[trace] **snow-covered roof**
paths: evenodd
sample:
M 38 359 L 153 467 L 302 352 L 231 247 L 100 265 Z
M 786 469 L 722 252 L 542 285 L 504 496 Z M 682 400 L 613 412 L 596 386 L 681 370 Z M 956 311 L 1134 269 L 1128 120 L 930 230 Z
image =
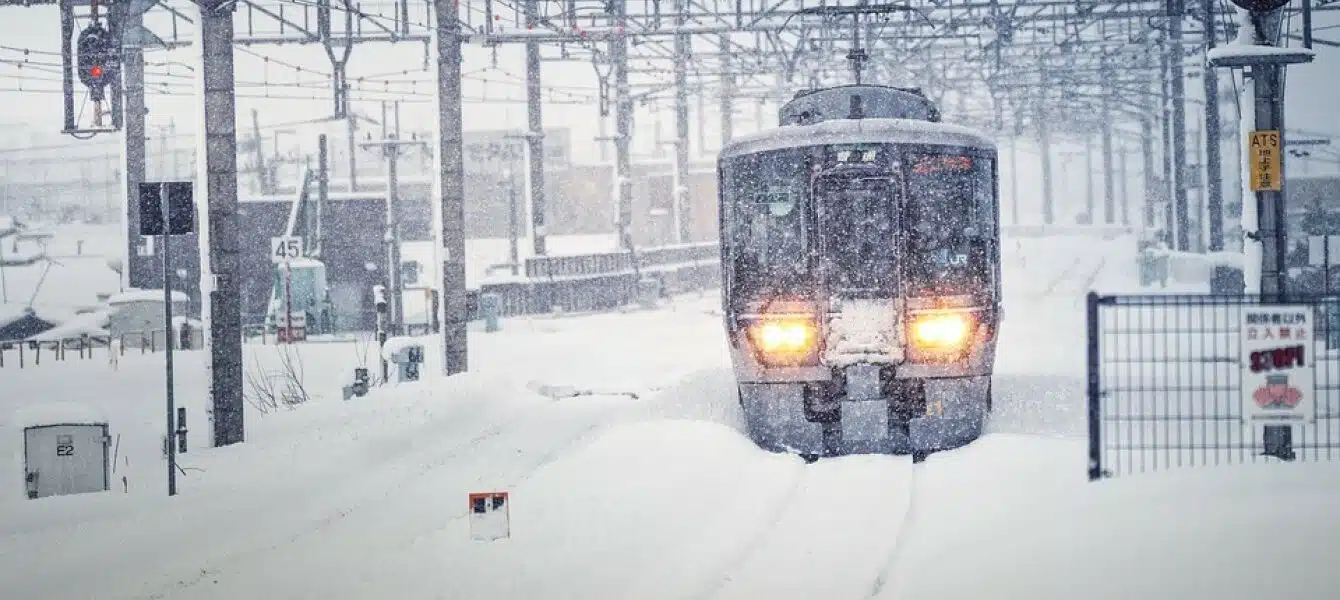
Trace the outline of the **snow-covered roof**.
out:
M 995 142 L 978 131 L 958 125 L 903 119 L 870 118 L 870 119 L 824 121 L 813 125 L 790 125 L 742 136 L 733 140 L 723 148 L 720 154 L 722 158 L 778 149 L 828 144 L 859 143 L 891 143 L 971 146 L 995 149 Z
M 108 326 L 113 309 L 107 308 L 97 311 L 78 315 L 47 331 L 31 336 L 28 340 L 39 341 L 59 341 L 78 338 L 84 335 L 95 336 L 109 336 Z
M 23 406 L 12 413 L 5 423 L 15 429 L 22 429 L 50 425 L 79 424 L 107 424 L 108 420 L 103 412 L 95 407 L 80 403 L 70 402 L 38 402 Z
M 423 340 L 415 337 L 399 336 L 388 338 L 381 350 L 383 359 L 391 360 L 394 354 L 410 347 L 418 346 L 422 348 L 425 345 Z
M 15 304 L 0 304 L 0 327 L 5 327 L 21 319 L 32 311 L 31 307 Z
M 163 290 L 128 290 L 112 296 L 106 301 L 110 305 L 115 305 L 136 302 L 161 302 L 163 298 Z M 172 293 L 172 300 L 175 302 L 189 302 L 189 296 L 183 292 L 175 289 Z

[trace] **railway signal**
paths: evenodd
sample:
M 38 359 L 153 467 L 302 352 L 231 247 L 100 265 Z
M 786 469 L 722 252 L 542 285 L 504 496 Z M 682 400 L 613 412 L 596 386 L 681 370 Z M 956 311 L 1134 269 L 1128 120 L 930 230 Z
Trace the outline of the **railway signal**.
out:
M 119 72 L 119 58 L 117 44 L 111 33 L 96 21 L 80 32 L 76 44 L 78 78 L 88 89 L 93 102 L 102 102 L 106 96 L 106 85 L 115 81 Z

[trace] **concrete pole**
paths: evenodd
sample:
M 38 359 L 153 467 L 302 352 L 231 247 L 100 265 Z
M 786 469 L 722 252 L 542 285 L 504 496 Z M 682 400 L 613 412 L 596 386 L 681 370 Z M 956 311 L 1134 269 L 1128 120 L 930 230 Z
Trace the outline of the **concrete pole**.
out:
M 124 134 L 123 171 L 126 183 L 125 198 L 122 213 L 125 217 L 125 253 L 120 276 L 123 289 L 129 287 L 153 287 L 150 272 L 158 263 L 149 257 L 142 259 L 138 256 L 140 219 L 138 198 L 139 186 L 146 179 L 146 106 L 144 84 L 144 62 L 143 49 L 137 46 L 123 46 L 121 72 L 124 88 Z M 139 29 L 143 23 L 142 13 L 127 9 L 121 11 L 121 31 L 131 31 Z M 132 277 L 132 272 L 138 272 L 139 277 Z
M 437 181 L 440 209 L 439 247 L 442 264 L 442 297 L 443 371 L 448 376 L 464 372 L 468 369 L 466 290 L 465 274 L 464 179 L 462 148 L 461 42 L 457 0 L 433 0 L 435 25 L 434 32 L 438 92 Z
M 730 52 L 730 41 L 729 34 L 719 34 L 719 43 L 721 50 L 723 62 L 721 77 L 720 108 L 721 144 L 722 148 L 733 139 L 733 114 L 734 76 L 731 71 L 733 67 Z
M 547 253 L 546 242 L 546 209 L 544 161 L 544 145 L 541 92 L 541 75 L 539 42 L 531 41 L 526 43 L 526 69 L 528 136 L 528 174 L 530 202 L 531 228 L 534 256 L 543 256 Z M 525 15 L 528 26 L 538 25 L 539 19 L 539 0 L 526 0 Z
M 687 73 L 690 47 L 690 36 L 686 33 L 677 33 L 674 37 L 673 53 L 675 98 L 674 103 L 675 129 L 672 214 L 674 243 L 683 243 L 689 238 L 687 213 L 688 205 L 687 173 L 689 154 L 689 118 Z M 683 28 L 687 22 L 688 0 L 676 0 L 675 5 L 676 14 L 675 21 L 677 27 Z M 701 110 L 698 116 L 702 120 Z
M 210 353 L 213 447 L 244 442 L 244 416 L 239 258 L 240 254 L 237 185 L 236 109 L 234 92 L 233 27 L 234 4 L 217 0 L 204 0 L 200 2 L 197 42 L 201 55 L 201 67 L 197 73 L 203 89 L 201 98 L 203 135 L 197 137 L 200 175 L 196 181 L 196 201 L 208 207 L 203 211 L 207 224 L 200 237 L 202 264 L 202 312 L 208 323 L 207 345 Z
M 1205 140 L 1206 179 L 1204 188 L 1205 192 L 1205 209 L 1208 222 L 1209 251 L 1215 252 L 1224 250 L 1224 231 L 1221 135 L 1221 119 L 1219 95 L 1219 81 L 1217 69 L 1210 67 L 1203 69 L 1203 75 L 1206 103 Z M 1216 0 L 1203 0 L 1203 22 L 1207 24 L 1205 38 L 1207 51 L 1216 47 L 1217 26 L 1215 18 Z
M 1186 166 L 1186 141 L 1185 84 L 1182 51 L 1182 15 L 1178 14 L 1170 17 L 1169 55 L 1172 113 L 1172 127 L 1174 194 L 1176 246 L 1179 251 L 1190 251 L 1190 220 L 1188 206 L 1188 192 L 1184 175 Z
M 616 156 L 615 183 L 617 191 L 617 221 L 616 226 L 620 247 L 626 249 L 632 249 L 631 227 L 632 223 L 632 183 L 631 146 L 633 110 L 627 61 L 628 42 L 627 33 L 627 7 L 625 2 L 614 2 L 617 34 L 611 39 L 611 58 L 613 65 L 616 109 L 615 114 L 615 146 Z
M 1104 213 L 1103 222 L 1106 226 L 1115 224 L 1116 202 L 1116 194 L 1115 189 L 1113 135 L 1110 92 L 1105 91 L 1102 104 L 1101 131 L 1101 144 L 1104 196 Z

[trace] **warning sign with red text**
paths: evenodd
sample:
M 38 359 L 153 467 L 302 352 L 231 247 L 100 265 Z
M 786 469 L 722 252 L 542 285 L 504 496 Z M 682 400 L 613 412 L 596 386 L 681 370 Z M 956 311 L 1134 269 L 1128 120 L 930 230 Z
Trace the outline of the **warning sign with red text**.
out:
M 1315 357 L 1314 307 L 1305 305 L 1245 306 L 1241 325 L 1243 420 L 1250 423 L 1277 424 L 1310 423 L 1316 420 Z

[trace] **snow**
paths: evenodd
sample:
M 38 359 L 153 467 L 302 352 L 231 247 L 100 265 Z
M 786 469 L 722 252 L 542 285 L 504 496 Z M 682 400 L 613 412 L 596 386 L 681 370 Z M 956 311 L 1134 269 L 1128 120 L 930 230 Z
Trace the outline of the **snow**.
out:
M 115 306 L 115 305 L 139 302 L 162 302 L 164 294 L 163 289 L 129 290 L 113 295 L 107 300 L 107 304 Z M 184 292 L 177 290 L 172 290 L 172 302 L 189 302 L 189 296 Z
M 381 350 L 381 357 L 388 361 L 392 360 L 394 355 L 414 346 L 422 348 L 427 345 L 425 339 L 421 338 L 402 336 L 388 337 Z
M 92 312 L 80 314 L 65 321 L 50 330 L 32 336 L 28 339 L 38 341 L 61 341 L 79 338 L 85 335 L 105 337 L 111 335 L 107 329 L 113 309 L 103 309 Z
M 1315 56 L 1315 52 L 1310 49 L 1291 47 L 1285 47 L 1232 43 L 1209 50 L 1206 54 L 1207 62 L 1213 63 L 1235 58 L 1260 58 L 1271 57 L 1291 58 L 1295 60 L 1310 60 Z
M 23 318 L 33 310 L 29 307 L 16 304 L 0 304 L 0 328 L 9 325 Z
M 1041 600 L 1156 598 L 1199 598 L 1227 600 L 1282 597 L 1319 600 L 1332 597 L 1340 582 L 1340 574 L 1326 565 L 1340 529 L 1340 464 L 1254 465 L 1175 471 L 1085 484 L 1082 441 L 1048 440 L 1018 436 L 992 436 L 959 451 L 932 456 L 916 473 L 914 521 L 904 539 L 907 549 L 896 565 L 894 583 L 881 598 L 975 599 L 993 597 Z M 1029 464 L 1017 464 L 1019 456 L 1029 456 Z M 968 488 L 980 493 L 954 493 Z
M 13 598 L 395 598 L 600 599 L 1003 598 L 1258 598 L 1269 583 L 1289 598 L 1330 598 L 1340 579 L 1325 563 L 1340 527 L 1340 468 L 1329 465 L 1266 465 L 1138 475 L 1092 484 L 1085 481 L 1083 326 L 1084 292 L 1132 290 L 1138 269 L 1133 236 L 1103 241 L 1078 235 L 1005 241 L 1006 295 L 995 413 L 984 439 L 914 466 L 908 457 L 853 456 L 806 465 L 796 457 L 762 452 L 744 434 L 714 294 L 678 298 L 665 309 L 562 318 L 511 318 L 498 333 L 470 332 L 470 374 L 439 377 L 440 347 L 426 337 L 424 381 L 375 388 L 367 397 L 340 401 L 339 390 L 354 367 L 376 358 L 375 342 L 245 347 L 246 364 L 276 367 L 284 355 L 301 356 L 313 401 L 264 415 L 249 406 L 247 443 L 213 450 L 194 432 L 177 498 L 162 494 L 162 355 L 124 356 L 115 372 L 100 361 L 77 361 L 3 372 L 0 411 L 54 398 L 75 398 L 107 413 L 120 449 L 115 492 L 23 501 L 19 475 L 0 471 L 0 517 L 0 589 Z M 493 542 L 470 540 L 465 494 L 495 489 L 510 492 L 511 537 Z M 180 352 L 177 395 L 195 432 L 207 432 L 205 352 Z M 1277 534 L 1286 545 L 1281 553 L 1261 544 Z M 0 423 L 0 438 L 12 439 L 11 427 Z
M 845 366 L 869 359 L 884 362 L 901 357 L 902 347 L 886 333 L 899 331 L 895 323 L 897 311 L 890 300 L 848 300 L 843 302 L 840 315 L 829 319 L 825 358 L 828 364 Z
M 803 146 L 840 143 L 874 143 L 878 142 L 970 146 L 994 148 L 996 143 L 975 130 L 952 124 L 900 119 L 825 120 L 812 125 L 796 125 L 744 135 L 733 139 L 720 153 L 721 157 Z
M 17 431 L 32 427 L 65 424 L 98 424 L 109 423 L 105 412 L 96 407 L 85 403 L 49 401 L 45 400 L 41 402 L 25 405 L 0 419 L 0 428 L 7 427 Z

